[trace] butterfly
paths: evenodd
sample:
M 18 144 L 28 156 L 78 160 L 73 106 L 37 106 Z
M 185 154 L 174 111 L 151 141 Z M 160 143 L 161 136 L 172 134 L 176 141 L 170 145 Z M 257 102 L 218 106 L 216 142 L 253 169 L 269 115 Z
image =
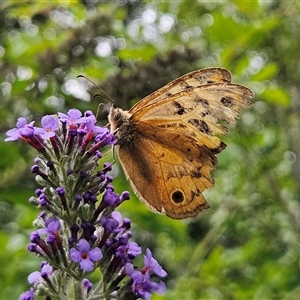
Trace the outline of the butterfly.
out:
M 165 214 L 173 219 L 182 219 L 195 216 L 202 211 L 210 207 L 203 195 L 203 191 L 213 186 L 214 182 L 210 173 L 216 166 L 217 162 L 216 154 L 220 153 L 227 146 L 216 135 L 225 134 L 230 131 L 222 124 L 218 123 L 233 124 L 238 116 L 241 108 L 249 108 L 252 104 L 253 92 L 245 86 L 231 83 L 231 73 L 223 68 L 207 68 L 191 72 L 178 78 L 139 101 L 128 112 L 112 106 L 108 116 L 112 133 L 116 135 L 118 155 L 126 176 L 135 192 L 142 202 L 152 211 Z

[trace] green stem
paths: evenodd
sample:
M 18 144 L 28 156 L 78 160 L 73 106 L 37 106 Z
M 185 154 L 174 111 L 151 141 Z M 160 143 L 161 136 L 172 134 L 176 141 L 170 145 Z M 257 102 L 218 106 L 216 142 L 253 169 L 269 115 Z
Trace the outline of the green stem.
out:
M 84 300 L 83 290 L 83 286 L 81 282 L 80 280 L 80 282 L 76 281 L 75 283 L 74 281 L 74 292 L 75 300 Z

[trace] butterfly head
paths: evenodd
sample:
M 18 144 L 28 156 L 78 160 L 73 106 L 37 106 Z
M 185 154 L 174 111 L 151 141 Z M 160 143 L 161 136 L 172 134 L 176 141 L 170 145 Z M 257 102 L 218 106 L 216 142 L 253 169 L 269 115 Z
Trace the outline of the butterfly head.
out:
M 118 141 L 119 145 L 130 142 L 132 140 L 133 136 L 133 124 L 131 120 L 131 114 L 127 111 L 125 111 L 119 108 L 116 108 L 112 106 L 110 110 L 108 118 L 111 128 L 111 132 L 114 133 Z

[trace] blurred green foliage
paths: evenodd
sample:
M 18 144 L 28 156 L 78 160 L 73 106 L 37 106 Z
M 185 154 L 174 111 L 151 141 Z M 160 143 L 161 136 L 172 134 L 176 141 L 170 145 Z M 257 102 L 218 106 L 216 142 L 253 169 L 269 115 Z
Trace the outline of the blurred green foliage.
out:
M 237 124 L 224 139 L 228 147 L 219 157 L 218 169 L 214 171 L 215 187 L 204 193 L 212 208 L 195 219 L 178 221 L 148 211 L 134 196 L 121 208 L 124 215 L 132 219 L 135 240 L 143 246 L 152 248 L 156 257 L 168 272 L 167 293 L 155 299 L 298 299 L 300 288 L 299 246 L 300 218 L 299 196 L 300 192 L 300 117 L 299 80 L 300 76 L 299 1 L 152 1 L 126 0 L 104 1 L 17 1 L 7 0 L 0 3 L 0 167 L 1 171 L 0 194 L 0 299 L 16 299 L 20 293 L 28 289 L 27 278 L 29 273 L 38 269 L 40 260 L 27 252 L 28 235 L 33 228 L 32 222 L 39 211 L 29 205 L 28 200 L 37 186 L 29 170 L 35 152 L 21 142 L 4 144 L 5 132 L 14 126 L 19 115 L 35 121 L 42 116 L 75 107 L 82 110 L 91 109 L 96 112 L 99 102 L 106 103 L 99 113 L 100 123 L 105 124 L 109 103 L 101 97 L 92 99 L 99 91 L 84 79 L 76 79 L 77 75 L 83 74 L 98 84 L 124 108 L 128 108 L 135 102 L 178 76 L 198 68 L 217 66 L 225 67 L 233 73 L 234 81 L 252 88 L 256 95 L 253 108 L 243 112 Z M 121 174 L 114 180 L 118 192 L 130 187 Z

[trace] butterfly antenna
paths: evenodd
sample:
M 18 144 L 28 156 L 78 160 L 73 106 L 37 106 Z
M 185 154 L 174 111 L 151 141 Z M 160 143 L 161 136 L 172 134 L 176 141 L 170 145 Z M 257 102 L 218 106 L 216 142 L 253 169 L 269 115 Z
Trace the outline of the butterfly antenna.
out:
M 100 96 L 107 100 L 108 100 L 113 103 L 114 106 L 117 106 L 115 102 L 109 94 L 104 91 L 101 87 L 85 76 L 83 75 L 78 75 L 77 78 L 84 78 L 92 84 L 101 91 L 103 95 L 99 94 L 94 95 L 93 98 L 97 97 L 95 96 Z

